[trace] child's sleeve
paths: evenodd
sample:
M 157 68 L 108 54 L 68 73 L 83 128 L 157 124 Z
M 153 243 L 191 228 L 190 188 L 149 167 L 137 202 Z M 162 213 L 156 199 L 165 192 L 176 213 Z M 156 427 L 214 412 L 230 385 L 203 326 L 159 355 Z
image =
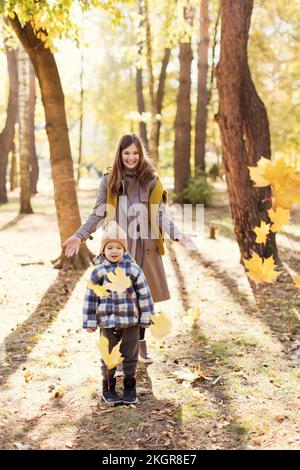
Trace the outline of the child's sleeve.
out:
M 147 282 L 144 274 L 141 268 L 138 269 L 138 274 L 133 284 L 137 297 L 138 305 L 140 314 L 139 325 L 144 328 L 146 328 L 150 326 L 152 322 L 151 319 L 151 315 L 155 314 L 153 300 L 149 286 Z
M 100 299 L 93 290 L 88 287 L 86 289 L 83 306 L 82 317 L 83 322 L 82 325 L 83 328 L 87 328 L 96 329 L 97 327 L 97 316 L 96 314 L 97 308 L 100 302 Z M 97 284 L 99 281 L 99 277 L 95 269 L 91 274 L 90 280 L 93 284 Z

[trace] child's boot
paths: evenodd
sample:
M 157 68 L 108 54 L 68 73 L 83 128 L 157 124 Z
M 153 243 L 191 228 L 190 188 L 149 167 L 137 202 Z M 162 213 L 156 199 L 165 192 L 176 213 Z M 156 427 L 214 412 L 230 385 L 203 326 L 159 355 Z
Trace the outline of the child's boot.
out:
M 133 377 L 126 377 L 126 375 L 123 382 L 124 384 L 124 389 L 123 400 L 122 400 L 124 404 L 134 404 L 138 403 L 138 401 L 136 391 L 136 379 Z
M 140 362 L 147 364 L 152 364 L 153 362 L 152 358 L 148 354 L 146 341 L 144 338 L 143 340 L 139 340 L 139 358 Z
M 102 391 L 101 398 L 105 403 L 113 405 L 121 404 L 123 402 L 122 401 L 119 396 L 115 389 L 116 385 L 116 379 L 110 376 L 109 381 L 107 379 L 103 379 L 102 384 Z

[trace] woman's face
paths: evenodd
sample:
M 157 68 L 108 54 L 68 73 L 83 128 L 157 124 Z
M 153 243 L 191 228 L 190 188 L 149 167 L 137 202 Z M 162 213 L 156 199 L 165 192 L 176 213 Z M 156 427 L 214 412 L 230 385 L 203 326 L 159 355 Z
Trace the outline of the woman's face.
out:
M 122 158 L 122 162 L 125 168 L 132 169 L 136 168 L 139 162 L 140 158 L 138 150 L 135 144 L 131 144 L 131 145 L 124 149 L 121 156 Z

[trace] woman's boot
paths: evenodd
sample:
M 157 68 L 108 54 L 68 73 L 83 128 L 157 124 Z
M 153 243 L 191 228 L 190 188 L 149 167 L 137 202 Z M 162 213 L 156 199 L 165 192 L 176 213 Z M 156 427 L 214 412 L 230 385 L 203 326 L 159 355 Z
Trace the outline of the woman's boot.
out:
M 146 341 L 144 338 L 143 340 L 139 340 L 139 358 L 140 362 L 147 364 L 152 364 L 153 362 L 152 358 L 148 354 Z

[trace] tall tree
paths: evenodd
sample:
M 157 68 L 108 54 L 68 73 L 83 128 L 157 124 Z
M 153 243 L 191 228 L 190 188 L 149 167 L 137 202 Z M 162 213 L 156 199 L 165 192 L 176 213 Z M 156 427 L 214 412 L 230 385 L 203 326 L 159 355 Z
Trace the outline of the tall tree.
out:
M 190 156 L 191 152 L 191 101 L 190 97 L 191 91 L 191 67 L 193 56 L 191 41 L 191 36 L 189 33 L 186 39 L 180 39 L 179 50 L 179 85 L 177 99 L 177 106 L 174 127 L 175 131 L 174 154 L 174 176 L 175 180 L 174 191 L 179 195 L 186 186 L 191 174 Z M 194 10 L 189 0 L 183 10 L 183 16 L 187 25 L 193 26 Z
M 137 108 L 140 115 L 146 112 L 144 96 L 143 89 L 143 73 L 142 62 L 143 42 L 141 39 L 138 43 L 138 52 L 139 62 L 136 68 L 136 86 Z M 139 134 L 144 143 L 148 148 L 148 140 L 146 122 L 139 120 Z M 142 0 L 138 0 L 138 12 L 141 18 L 140 20 L 139 29 L 143 30 L 144 26 L 143 9 L 142 4 Z
M 84 111 L 83 107 L 84 99 L 84 87 L 83 83 L 84 69 L 84 56 L 82 51 L 81 50 L 80 73 L 80 95 L 79 128 L 79 133 L 78 154 L 78 160 L 77 181 L 77 185 L 79 184 L 80 176 L 80 172 L 82 161 L 82 156 L 83 138 L 82 140 L 83 134 L 83 115 Z
M 151 29 L 148 0 L 144 0 L 143 5 L 144 5 L 143 10 L 145 20 L 146 36 L 146 52 L 147 64 L 148 80 L 150 103 L 151 120 L 150 141 L 150 150 L 153 160 L 158 167 L 159 161 L 159 157 L 157 141 L 158 126 L 157 111 L 156 100 L 155 96 L 153 68 L 152 59 L 152 44 Z
M 267 158 L 271 158 L 269 125 L 265 107 L 258 95 L 253 84 L 248 64 L 247 49 L 249 30 L 253 5 L 253 0 L 221 0 L 221 39 L 220 60 L 216 70 L 217 83 L 219 95 L 219 109 L 216 117 L 221 132 L 223 161 L 228 189 L 231 211 L 235 232 L 241 255 L 241 260 L 250 256 L 253 249 L 262 256 L 269 256 L 273 254 L 276 261 L 278 260 L 274 233 L 265 245 L 256 244 L 253 229 L 262 220 L 269 222 L 267 211 L 271 205 L 271 188 L 254 188 L 249 176 L 247 165 L 255 165 L 262 155 Z
M 29 130 L 30 125 L 29 120 L 29 110 L 30 80 L 29 76 L 30 72 L 30 61 L 28 56 L 21 46 L 19 49 L 18 64 L 19 86 L 19 140 L 20 144 L 19 148 L 20 152 L 20 184 L 21 188 L 20 195 L 20 214 L 28 214 L 33 213 L 30 200 L 30 153 Z
M 201 0 L 200 7 L 200 25 L 198 51 L 198 85 L 195 130 L 195 173 L 205 173 L 205 146 L 206 140 L 207 118 L 208 92 L 207 82 L 208 70 L 208 60 L 209 38 L 209 9 L 208 11 L 209 4 L 208 0 Z
M 50 149 L 50 157 L 56 209 L 61 242 L 62 243 L 77 230 L 81 223 L 80 215 L 76 193 L 72 159 L 69 139 L 64 100 L 64 96 L 58 71 L 54 56 L 50 49 L 44 45 L 48 38 L 42 39 L 29 21 L 22 26 L 17 14 L 9 20 L 19 39 L 30 58 L 40 85 L 42 100 L 45 111 L 46 121 L 46 128 Z M 93 256 L 84 243 L 80 248 L 78 256 L 66 258 L 62 249 L 57 266 L 55 267 L 67 269 L 72 264 L 76 267 L 87 267 Z
M 36 79 L 34 70 L 32 65 L 30 61 L 30 74 L 29 81 L 30 79 L 29 110 L 29 134 L 30 156 L 30 190 L 31 194 L 37 194 L 37 185 L 39 174 L 39 167 L 36 149 L 35 140 L 35 118 L 36 96 Z
M 17 55 L 17 51 L 10 48 L 5 42 L 5 48 L 7 63 L 9 82 L 9 93 L 7 107 L 6 121 L 3 129 L 0 135 L 0 203 L 5 203 L 8 201 L 7 196 L 6 181 L 8 157 L 9 153 L 12 149 L 14 135 L 18 112 L 18 74 Z
M 11 154 L 11 158 L 10 177 L 10 190 L 13 191 L 18 187 L 18 176 L 17 161 L 16 148 L 15 141 L 13 141 L 12 149 Z
M 171 52 L 171 47 L 165 47 L 163 58 L 161 64 L 160 75 L 159 75 L 157 91 L 156 96 L 156 106 L 157 114 L 161 116 L 163 107 L 163 102 L 165 89 L 165 85 L 167 73 L 167 68 L 169 63 Z M 160 118 L 157 123 L 156 141 L 157 149 L 159 146 L 160 134 L 161 122 Z

